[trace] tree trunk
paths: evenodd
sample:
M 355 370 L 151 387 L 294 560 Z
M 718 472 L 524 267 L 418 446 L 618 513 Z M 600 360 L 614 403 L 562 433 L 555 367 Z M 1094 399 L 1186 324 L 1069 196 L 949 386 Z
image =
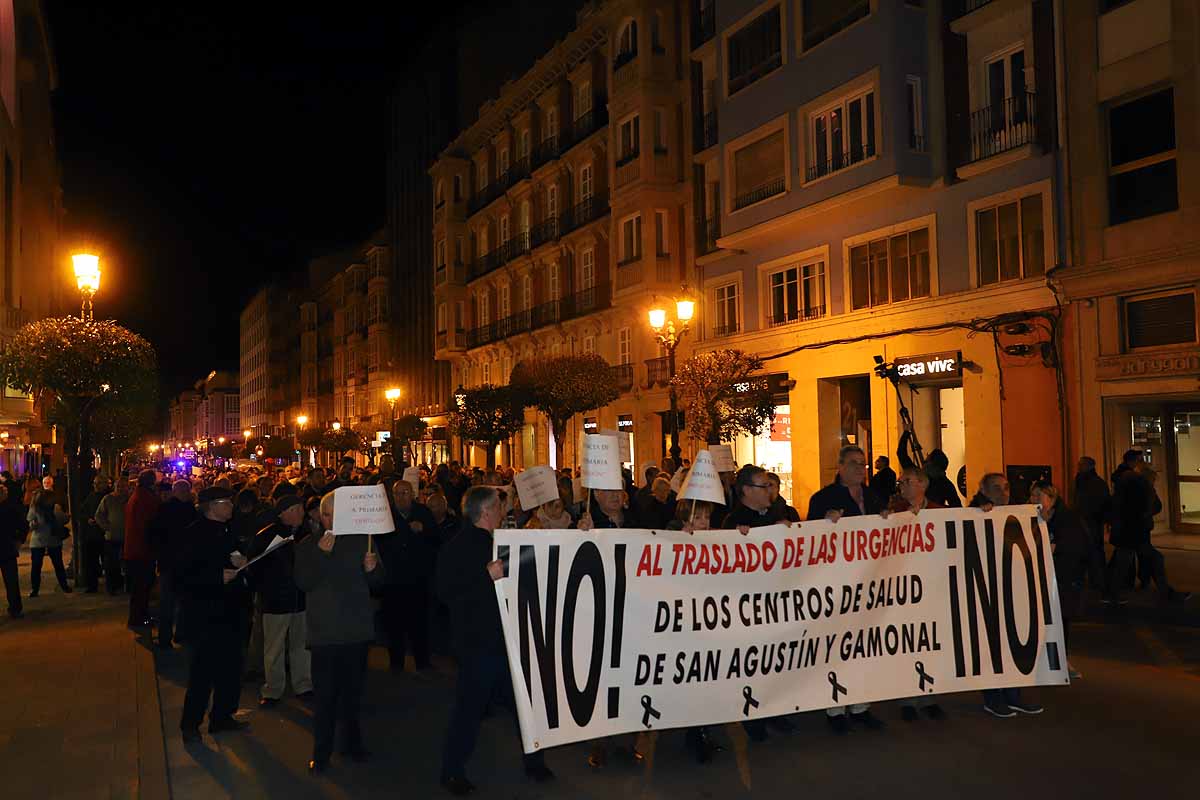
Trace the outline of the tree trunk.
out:
M 488 471 L 493 471 L 496 466 L 496 456 L 495 454 L 496 448 L 499 442 L 487 442 L 486 464 Z
M 566 423 L 555 420 L 551 420 L 551 425 L 555 440 L 555 455 L 557 468 L 561 469 L 565 466 L 564 461 L 565 432 Z

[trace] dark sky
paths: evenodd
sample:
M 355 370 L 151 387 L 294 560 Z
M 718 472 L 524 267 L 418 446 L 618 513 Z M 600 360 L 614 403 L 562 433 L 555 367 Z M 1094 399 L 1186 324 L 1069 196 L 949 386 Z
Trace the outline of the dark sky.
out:
M 166 391 L 176 391 L 215 368 L 237 368 L 238 314 L 243 303 L 270 274 L 302 273 L 308 257 L 366 237 L 385 222 L 386 91 L 414 42 L 437 15 L 451 14 L 462 3 L 348 3 L 331 6 L 273 3 L 78 2 L 74 0 L 49 0 L 47 6 L 60 81 L 55 100 L 57 138 L 62 166 L 68 237 L 85 234 L 101 244 L 105 273 L 95 312 L 146 335 L 158 349 Z

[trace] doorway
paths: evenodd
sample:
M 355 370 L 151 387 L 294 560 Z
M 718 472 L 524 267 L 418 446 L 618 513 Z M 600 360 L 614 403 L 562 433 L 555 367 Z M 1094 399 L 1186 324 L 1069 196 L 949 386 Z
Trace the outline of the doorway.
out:
M 1182 533 L 1200 534 L 1200 403 L 1183 406 L 1172 406 L 1167 409 L 1168 432 L 1167 441 L 1167 481 L 1172 501 L 1168 507 L 1173 530 Z

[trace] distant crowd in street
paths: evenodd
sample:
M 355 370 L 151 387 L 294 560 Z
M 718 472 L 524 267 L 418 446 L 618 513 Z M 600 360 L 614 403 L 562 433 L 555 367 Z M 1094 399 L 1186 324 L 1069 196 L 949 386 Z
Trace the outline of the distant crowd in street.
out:
M 314 706 L 311 772 L 329 770 L 341 727 L 340 755 L 354 762 L 371 758 L 359 724 L 369 645 L 383 638 L 392 672 L 403 673 L 410 654 L 418 677 L 433 669 L 431 652 L 448 649 L 457 660 L 456 696 L 444 740 L 441 783 L 456 796 L 475 790 L 465 773 L 483 718 L 493 704 L 515 705 L 493 582 L 504 575 L 503 564 L 493 558 L 492 534 L 497 528 L 735 530 L 747 536 L 758 526 L 801 524 L 801 514 L 780 495 L 780 477 L 754 464 L 722 474 L 725 504 L 676 500 L 676 490 L 691 464 L 685 459 L 644 466 L 640 485 L 626 469 L 626 489 L 579 492 L 577 471 L 559 470 L 559 497 L 537 508 L 522 508 L 511 468 L 480 469 L 454 463 L 420 467 L 418 480 L 405 480 L 389 455 L 377 467 L 361 468 L 347 458 L 336 468 L 203 469 L 200 475 L 176 475 L 145 469 L 128 481 L 97 477 L 83 504 L 80 576 L 88 592 L 129 593 L 129 627 L 152 637 L 159 648 L 188 647 L 189 677 L 180 730 L 185 742 L 197 741 L 206 715 L 210 735 L 249 727 L 236 713 L 243 680 L 260 682 L 258 706 L 270 710 L 290 691 Z M 1168 583 L 1163 557 L 1149 536 L 1161 504 L 1154 487 L 1156 475 L 1139 451 L 1130 450 L 1109 482 L 1097 475 L 1093 458 L 1080 458 L 1071 504 L 1050 482 L 1036 483 L 1029 493 L 1049 531 L 1066 633 L 1090 588 L 1109 605 L 1123 604 L 1129 589 L 1154 586 L 1163 604 L 1188 600 Z M 869 481 L 864 450 L 850 444 L 840 449 L 835 480 L 808 498 L 806 519 L 815 520 L 961 506 L 964 498 L 947 475 L 947 456 L 934 449 L 919 467 L 901 446 L 898 476 L 885 455 L 878 458 Z M 61 555 L 68 536 L 65 496 L 52 478 L 31 488 L 3 472 L 0 488 L 0 557 L 11 617 L 23 614 L 15 558 L 28 537 L 32 559 L 31 599 L 39 594 L 42 563 L 49 556 L 62 591 L 71 592 Z M 391 506 L 396 531 L 374 537 L 332 535 L 339 486 L 383 484 Z M 838 735 L 887 727 L 866 703 L 826 710 L 830 732 Z M 1023 700 L 1017 688 L 984 691 L 983 708 L 997 718 L 1039 714 L 1042 706 Z M 968 505 L 986 510 L 1011 503 L 1011 489 L 1005 473 L 985 473 Z M 945 712 L 931 695 L 900 702 L 903 721 L 944 720 Z M 686 746 L 702 764 L 724 748 L 705 727 L 685 731 Z M 788 716 L 743 723 L 752 743 L 795 729 Z M 540 751 L 524 757 L 524 773 L 539 783 L 554 778 Z M 610 742 L 596 741 L 587 758 L 593 769 L 606 767 Z M 636 761 L 643 758 L 636 744 L 619 750 Z M 157 584 L 157 614 L 152 618 L 151 598 Z M 1114 553 L 1106 559 L 1105 533 Z

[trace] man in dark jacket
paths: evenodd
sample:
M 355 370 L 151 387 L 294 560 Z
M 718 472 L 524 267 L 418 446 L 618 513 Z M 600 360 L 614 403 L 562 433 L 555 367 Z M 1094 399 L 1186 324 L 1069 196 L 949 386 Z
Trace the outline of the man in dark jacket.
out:
M 891 497 L 895 494 L 897 486 L 897 475 L 890 467 L 890 461 L 887 455 L 879 455 L 876 460 L 874 473 L 870 481 L 870 486 L 877 496 L 886 504 L 890 501 Z
M 138 475 L 137 486 L 127 502 L 125 509 L 125 534 L 122 554 L 130 584 L 130 597 L 128 625 L 134 629 L 150 625 L 149 610 L 149 600 L 155 577 L 154 559 L 155 555 L 149 532 L 150 524 L 156 515 L 160 504 L 156 488 L 157 476 L 153 470 L 144 470 Z
M 98 475 L 93 480 L 93 488 L 81 505 L 82 514 L 84 521 L 83 534 L 80 540 L 83 562 L 82 567 L 87 593 L 98 593 L 99 579 L 103 571 L 105 540 L 104 532 L 97 523 L 95 517 L 100 503 L 104 496 L 112 490 L 111 482 L 106 476 Z
M 929 479 L 927 497 L 931 500 L 941 503 L 948 508 L 962 508 L 962 500 L 954 483 L 946 475 L 950 460 L 940 448 L 934 448 L 925 459 L 924 470 Z M 905 431 L 901 435 L 897 451 L 898 460 L 902 469 L 917 466 L 910 455 L 912 436 L 912 431 Z M 886 505 L 888 497 L 881 497 L 882 502 Z
M 1089 456 L 1082 456 L 1078 462 L 1075 480 L 1074 509 L 1080 516 L 1088 530 L 1087 575 L 1092 588 L 1103 592 L 1105 559 L 1104 535 L 1106 522 L 1111 511 L 1112 500 L 1107 483 L 1097 474 L 1095 460 Z
M 395 480 L 391 486 L 392 510 L 396 531 L 376 538 L 389 577 L 382 593 L 382 617 L 387 631 L 390 670 L 403 673 L 407 643 L 414 657 L 415 670 L 419 673 L 430 668 L 429 628 L 430 587 L 437 550 L 437 526 L 429 509 L 415 500 L 415 487 L 405 480 Z
M 867 459 L 864 451 L 856 445 L 842 446 L 838 456 L 838 471 L 833 483 L 816 492 L 810 500 L 807 520 L 828 519 L 836 523 L 842 517 L 879 514 L 884 509 L 884 502 L 865 483 Z M 869 702 L 827 709 L 827 719 L 834 733 L 842 735 L 850 731 L 850 719 L 874 730 L 882 729 L 886 725 L 871 713 Z M 927 491 L 927 496 L 932 497 L 932 491 Z
M 160 601 L 158 631 L 158 646 L 163 649 L 171 649 L 173 640 L 181 642 L 185 640 L 183 619 L 177 607 L 178 587 L 174 573 L 175 566 L 178 556 L 185 544 L 186 530 L 197 518 L 190 482 L 181 480 L 172 485 L 171 496 L 163 503 L 151 524 L 150 533 L 155 551 L 158 556 L 158 572 L 160 579 Z M 178 617 L 179 622 L 177 639 L 176 621 Z
M 189 624 L 190 666 L 180 730 L 186 743 L 199 739 L 199 725 L 212 699 L 208 730 L 210 734 L 244 729 L 248 724 L 234 718 L 240 691 L 242 645 L 249 593 L 244 574 L 238 570 L 246 564 L 245 556 L 237 552 L 237 544 L 228 524 L 233 512 L 232 491 L 214 486 L 199 492 L 199 518 L 186 529 L 187 546 L 177 556 L 175 575 Z
M 23 606 L 21 597 L 17 561 L 20 547 L 27 535 L 28 523 L 20 505 L 15 505 L 9 502 L 10 494 L 7 486 L 0 484 L 0 575 L 3 579 L 8 603 L 7 613 L 13 620 L 23 617 Z
M 493 583 L 504 576 L 504 562 L 492 559 L 493 543 L 492 534 L 502 521 L 504 514 L 496 488 L 478 485 L 468 490 L 463 500 L 464 528 L 443 549 L 437 566 L 436 583 L 437 595 L 450 607 L 455 649 L 459 664 L 455 702 L 444 749 L 441 777 L 442 785 L 454 795 L 466 795 L 476 788 L 465 776 L 465 766 L 474 748 L 481 719 L 492 698 L 516 711 L 498 604 Z M 540 783 L 555 776 L 545 765 L 541 750 L 524 756 L 525 774 Z
M 359 714 L 366 672 L 368 645 L 374 637 L 374 618 L 369 589 L 382 584 L 386 573 L 367 535 L 334 536 L 332 531 L 335 508 L 335 493 L 330 491 L 321 499 L 320 514 L 325 533 L 320 536 L 310 535 L 295 545 L 295 581 L 298 588 L 305 593 L 307 642 L 310 651 L 316 704 L 313 729 L 314 741 L 313 756 L 308 765 L 311 773 L 327 770 L 333 751 L 337 721 L 343 724 L 343 753 L 356 762 L 366 761 L 370 755 L 363 742 Z
M 292 687 L 297 696 L 306 697 L 312 694 L 311 657 L 307 648 L 305 596 L 295 582 L 295 545 L 306 536 L 304 501 L 299 495 L 286 495 L 275 503 L 277 521 L 261 530 L 256 536 L 247 555 L 252 559 L 266 552 L 277 537 L 291 543 L 279 546 L 253 565 L 252 576 L 261 607 L 264 642 L 264 681 L 260 694 L 259 706 L 265 708 L 276 705 L 283 696 L 287 680 L 287 668 L 290 667 Z

